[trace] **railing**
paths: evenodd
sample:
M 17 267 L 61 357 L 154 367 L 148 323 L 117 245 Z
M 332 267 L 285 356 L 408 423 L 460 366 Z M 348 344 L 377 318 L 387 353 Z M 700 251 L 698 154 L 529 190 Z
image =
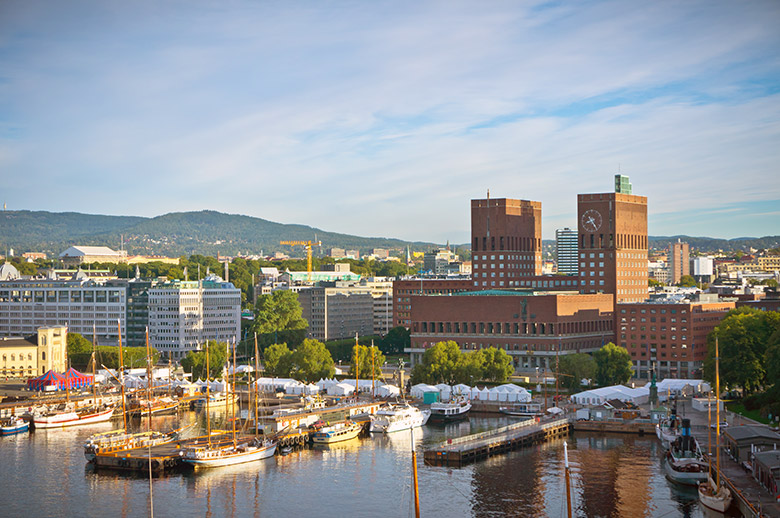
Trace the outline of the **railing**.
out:
M 444 448 L 459 444 L 482 440 L 502 435 L 506 433 L 535 425 L 540 425 L 533 419 L 529 419 L 513 424 L 487 431 L 460 437 L 439 443 L 438 448 Z M 556 427 L 569 423 L 569 419 L 559 419 L 546 423 L 542 424 L 538 427 L 542 430 Z

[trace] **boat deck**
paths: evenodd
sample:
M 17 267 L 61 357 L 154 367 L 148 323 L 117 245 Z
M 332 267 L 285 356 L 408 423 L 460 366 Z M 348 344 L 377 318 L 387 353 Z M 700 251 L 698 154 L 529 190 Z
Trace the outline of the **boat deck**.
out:
M 424 459 L 426 463 L 436 465 L 452 465 L 459 466 L 498 454 L 505 453 L 512 450 L 556 437 L 568 435 L 572 429 L 571 422 L 567 419 L 560 419 L 538 423 L 530 419 L 521 422 L 493 430 L 449 440 L 424 451 Z

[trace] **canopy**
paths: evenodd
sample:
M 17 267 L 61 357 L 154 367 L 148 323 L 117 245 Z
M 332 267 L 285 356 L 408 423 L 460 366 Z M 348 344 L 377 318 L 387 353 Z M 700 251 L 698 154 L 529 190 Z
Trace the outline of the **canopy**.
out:
M 66 385 L 66 381 L 64 377 L 53 370 L 49 370 L 44 374 L 36 378 L 28 379 L 27 383 L 29 390 L 41 390 L 47 386 L 54 386 L 58 389 L 64 389 Z
M 70 388 L 79 388 L 91 386 L 93 381 L 93 376 L 84 374 L 71 367 L 65 372 L 63 376 L 66 380 L 67 386 Z

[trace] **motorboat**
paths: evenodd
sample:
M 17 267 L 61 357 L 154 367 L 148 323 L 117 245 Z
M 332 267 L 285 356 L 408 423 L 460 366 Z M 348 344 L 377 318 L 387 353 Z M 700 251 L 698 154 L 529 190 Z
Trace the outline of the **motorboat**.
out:
M 470 400 L 460 397 L 448 402 L 435 402 L 430 405 L 430 422 L 451 422 L 466 419 L 468 418 L 468 414 L 472 407 Z
M 422 426 L 426 424 L 431 414 L 431 410 L 421 410 L 407 403 L 401 404 L 387 404 L 379 408 L 375 414 L 371 416 L 370 432 L 375 433 L 390 433 Z

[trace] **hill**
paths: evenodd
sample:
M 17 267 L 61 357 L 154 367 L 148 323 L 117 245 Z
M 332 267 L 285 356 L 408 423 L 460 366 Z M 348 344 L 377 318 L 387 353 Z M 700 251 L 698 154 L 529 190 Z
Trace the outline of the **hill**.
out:
M 364 237 L 335 233 L 303 225 L 282 224 L 248 216 L 226 214 L 214 211 L 171 213 L 153 218 L 91 215 L 75 213 L 53 213 L 42 211 L 0 211 L 0 245 L 3 249 L 12 248 L 17 252 L 40 251 L 55 256 L 70 245 L 103 245 L 118 249 L 122 240 L 126 249 L 131 254 L 165 255 L 174 257 L 193 254 L 212 255 L 221 254 L 226 255 L 270 253 L 278 251 L 300 255 L 302 250 L 278 244 L 282 240 L 321 240 L 323 253 L 332 248 L 359 249 L 363 254 L 374 248 L 405 248 L 408 243 L 413 250 L 424 250 L 437 245 L 423 242 L 410 243 L 397 239 L 377 237 Z

